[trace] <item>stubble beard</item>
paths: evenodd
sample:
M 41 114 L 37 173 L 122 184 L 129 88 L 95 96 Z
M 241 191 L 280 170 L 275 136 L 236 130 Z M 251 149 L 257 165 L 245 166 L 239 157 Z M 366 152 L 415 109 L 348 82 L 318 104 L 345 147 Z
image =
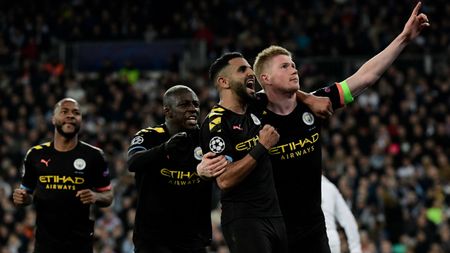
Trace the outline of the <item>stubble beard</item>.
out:
M 78 134 L 80 129 L 80 125 L 74 125 L 75 128 L 73 132 L 64 132 L 63 127 L 64 124 L 55 124 L 55 128 L 58 133 L 62 136 L 67 139 L 72 139 Z

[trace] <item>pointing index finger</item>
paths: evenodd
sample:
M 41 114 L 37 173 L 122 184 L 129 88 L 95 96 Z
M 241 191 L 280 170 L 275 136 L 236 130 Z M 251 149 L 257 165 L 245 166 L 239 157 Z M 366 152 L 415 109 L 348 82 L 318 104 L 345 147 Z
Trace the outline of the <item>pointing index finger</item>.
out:
M 416 5 L 413 11 L 412 15 L 416 16 L 418 14 L 421 7 L 421 2 L 419 1 Z

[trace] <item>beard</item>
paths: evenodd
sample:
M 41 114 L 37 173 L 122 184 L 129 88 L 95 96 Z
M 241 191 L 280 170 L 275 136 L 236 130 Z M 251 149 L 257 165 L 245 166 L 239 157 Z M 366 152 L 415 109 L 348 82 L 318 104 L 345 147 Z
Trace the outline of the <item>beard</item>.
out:
M 238 81 L 233 81 L 230 85 L 233 91 L 240 99 L 242 101 L 246 103 L 248 103 L 254 100 L 254 95 L 252 95 L 247 92 L 247 89 L 246 84 Z
M 63 128 L 63 124 L 55 124 L 55 128 L 58 133 L 67 139 L 71 139 L 75 137 L 78 133 L 80 129 L 80 125 L 74 125 L 75 128 L 73 132 L 64 132 Z

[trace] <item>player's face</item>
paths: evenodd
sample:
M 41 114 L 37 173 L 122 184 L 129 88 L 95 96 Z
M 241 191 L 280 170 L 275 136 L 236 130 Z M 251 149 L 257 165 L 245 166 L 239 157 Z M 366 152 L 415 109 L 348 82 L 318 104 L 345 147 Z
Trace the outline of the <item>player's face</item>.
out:
M 243 58 L 235 58 L 229 61 L 231 69 L 230 87 L 236 95 L 242 99 L 246 100 L 254 97 L 255 93 L 255 86 L 256 78 L 253 70 L 247 60 Z
M 271 86 L 275 89 L 280 90 L 284 92 L 294 92 L 300 89 L 298 72 L 296 66 L 291 57 L 284 55 L 278 55 L 273 57 L 268 65 L 268 71 L 270 75 L 270 80 Z
M 78 104 L 73 101 L 67 100 L 62 102 L 60 106 L 55 110 L 53 118 L 53 123 L 58 133 L 68 139 L 73 138 L 79 132 L 81 124 L 82 116 Z
M 169 107 L 168 117 L 182 129 L 190 130 L 193 129 L 198 128 L 198 121 L 200 110 L 200 103 L 198 98 L 196 94 L 192 91 L 186 90 L 174 96 L 173 100 L 173 104 Z

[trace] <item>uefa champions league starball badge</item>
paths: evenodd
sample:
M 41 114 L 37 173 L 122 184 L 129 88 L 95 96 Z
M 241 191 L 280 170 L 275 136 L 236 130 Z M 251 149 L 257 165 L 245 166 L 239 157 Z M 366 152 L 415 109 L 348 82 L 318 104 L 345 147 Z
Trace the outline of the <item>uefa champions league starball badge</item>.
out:
M 224 140 L 220 137 L 218 136 L 216 136 L 212 138 L 209 143 L 209 147 L 211 151 L 217 154 L 222 152 L 225 148 L 225 144 Z
M 136 138 L 135 136 L 131 142 L 131 145 L 135 145 L 143 143 L 144 139 L 142 136 L 136 136 Z

